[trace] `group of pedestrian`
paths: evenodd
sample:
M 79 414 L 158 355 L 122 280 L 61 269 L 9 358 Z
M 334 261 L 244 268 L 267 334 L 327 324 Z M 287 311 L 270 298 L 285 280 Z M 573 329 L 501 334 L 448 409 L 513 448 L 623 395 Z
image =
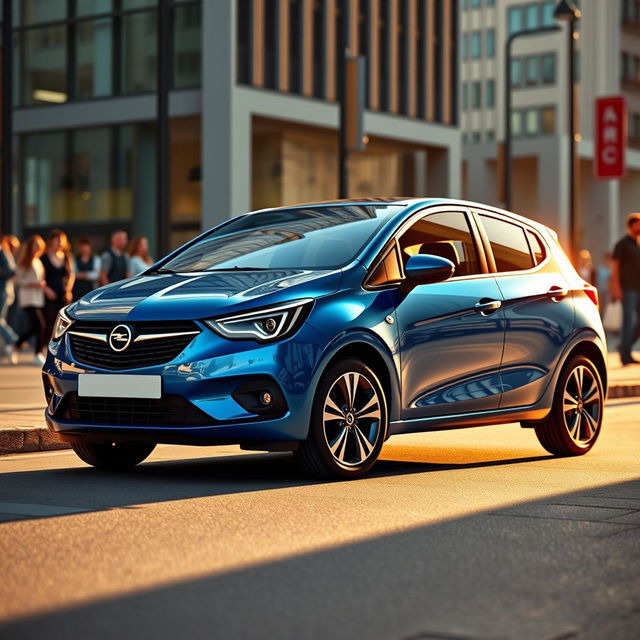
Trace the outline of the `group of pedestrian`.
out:
M 4 344 L 2 352 L 12 364 L 18 364 L 18 354 L 25 343 L 32 343 L 34 351 L 34 364 L 41 365 L 44 361 L 46 346 L 51 336 L 58 313 L 63 306 L 89 293 L 95 288 L 139 274 L 148 268 L 151 262 L 147 237 L 139 236 L 133 238 L 127 251 L 128 236 L 126 231 L 118 230 L 111 233 L 110 246 L 101 256 L 95 255 L 89 237 L 78 238 L 75 256 L 65 232 L 54 228 L 45 241 L 39 234 L 30 235 L 22 245 L 16 236 L 2 235 L 0 242 L 0 338 Z

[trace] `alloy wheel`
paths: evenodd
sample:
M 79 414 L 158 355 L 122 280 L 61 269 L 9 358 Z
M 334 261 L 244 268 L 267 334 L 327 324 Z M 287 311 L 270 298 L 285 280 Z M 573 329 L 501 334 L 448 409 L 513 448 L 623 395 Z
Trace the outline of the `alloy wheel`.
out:
M 382 410 L 381 401 L 373 384 L 364 374 L 356 372 L 347 372 L 336 379 L 326 396 L 323 409 L 323 431 L 325 440 L 332 456 L 341 466 L 354 467 L 360 465 L 371 456 L 379 439 L 382 419 Z
M 565 426 L 572 441 L 579 447 L 587 447 L 597 436 L 601 421 L 603 401 L 601 389 L 593 372 L 588 367 L 578 364 L 567 378 L 563 395 L 562 406 Z

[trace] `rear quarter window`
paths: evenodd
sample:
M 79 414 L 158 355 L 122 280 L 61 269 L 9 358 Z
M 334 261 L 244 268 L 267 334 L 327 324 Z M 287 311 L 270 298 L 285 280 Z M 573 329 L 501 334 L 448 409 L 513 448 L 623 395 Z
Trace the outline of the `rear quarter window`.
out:
M 544 261 L 546 257 L 546 253 L 544 245 L 537 235 L 531 231 L 527 230 L 527 235 L 536 266 Z
M 530 269 L 535 265 L 525 231 L 521 226 L 500 219 L 480 214 L 480 218 L 489 240 L 498 272 L 506 272 Z

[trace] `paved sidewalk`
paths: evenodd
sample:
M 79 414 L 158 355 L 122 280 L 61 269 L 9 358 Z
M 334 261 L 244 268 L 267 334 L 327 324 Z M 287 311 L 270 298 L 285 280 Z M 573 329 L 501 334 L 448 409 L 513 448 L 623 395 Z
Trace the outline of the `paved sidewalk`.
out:
M 0 454 L 69 448 L 66 444 L 60 442 L 49 431 L 44 424 L 43 414 L 45 406 L 39 367 L 31 364 L 32 357 L 22 354 L 19 366 L 9 365 L 4 359 L 0 364 Z M 640 365 L 622 367 L 618 355 L 610 344 L 609 367 L 610 382 L 609 389 L 609 398 L 618 398 L 640 396 Z M 640 359 L 640 353 L 636 352 L 635 357 Z

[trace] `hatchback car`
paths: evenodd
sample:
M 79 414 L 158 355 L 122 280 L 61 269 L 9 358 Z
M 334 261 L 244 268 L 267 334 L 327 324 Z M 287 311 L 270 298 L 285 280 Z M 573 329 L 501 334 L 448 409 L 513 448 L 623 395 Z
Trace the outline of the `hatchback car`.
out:
M 517 215 L 474 203 L 441 199 L 384 199 L 326 203 L 264 210 L 234 217 L 184 245 L 137 277 L 102 287 L 60 311 L 43 370 L 47 424 L 88 464 L 101 467 L 128 467 L 143 461 L 158 443 L 209 445 L 235 443 L 248 450 L 293 451 L 306 470 L 325 477 L 355 478 L 371 470 L 386 439 L 395 434 L 516 422 L 533 429 L 545 450 L 557 455 L 584 455 L 600 434 L 607 381 L 605 337 L 599 316 L 597 291 L 577 274 L 549 228 Z

